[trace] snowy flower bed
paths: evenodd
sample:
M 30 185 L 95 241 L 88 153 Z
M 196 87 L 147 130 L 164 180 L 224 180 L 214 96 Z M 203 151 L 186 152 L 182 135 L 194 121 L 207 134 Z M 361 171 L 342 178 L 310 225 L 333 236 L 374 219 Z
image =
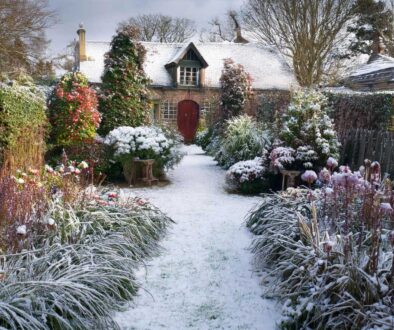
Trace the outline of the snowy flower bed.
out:
M 268 277 L 277 279 L 266 293 L 284 301 L 282 328 L 344 329 L 390 329 L 394 323 L 392 311 L 392 302 L 394 298 L 394 265 L 393 261 L 394 243 L 394 197 L 392 181 L 381 179 L 379 163 L 367 161 L 359 171 L 352 171 L 346 166 L 339 166 L 339 172 L 331 172 L 338 165 L 334 159 L 328 159 L 328 166 L 318 174 L 308 169 L 303 175 L 303 180 L 310 184 L 318 179 L 322 189 L 313 191 L 305 189 L 290 189 L 278 195 L 266 195 L 261 205 L 252 213 L 247 222 L 249 229 L 258 236 L 252 247 L 258 266 L 265 270 L 270 267 Z

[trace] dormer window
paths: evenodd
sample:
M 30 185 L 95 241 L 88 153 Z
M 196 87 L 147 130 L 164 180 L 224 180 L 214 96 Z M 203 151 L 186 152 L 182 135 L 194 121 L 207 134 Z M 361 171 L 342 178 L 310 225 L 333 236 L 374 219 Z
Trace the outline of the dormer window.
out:
M 198 86 L 199 84 L 199 76 L 200 68 L 196 67 L 180 66 L 180 71 L 179 84 L 185 86 Z
M 191 43 L 183 48 L 179 50 L 179 51 L 170 62 L 166 64 L 166 68 L 172 77 L 175 86 L 196 87 L 200 87 L 204 86 L 205 69 L 208 67 L 208 63 L 205 60 L 201 55 L 199 51 L 193 43 Z

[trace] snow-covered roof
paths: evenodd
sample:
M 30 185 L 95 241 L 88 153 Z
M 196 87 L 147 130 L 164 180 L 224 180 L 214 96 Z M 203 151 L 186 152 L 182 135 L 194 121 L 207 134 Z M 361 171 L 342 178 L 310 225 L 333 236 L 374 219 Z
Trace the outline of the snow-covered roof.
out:
M 251 74 L 253 80 L 252 85 L 254 89 L 273 89 L 288 90 L 293 86 L 298 85 L 290 68 L 278 52 L 273 48 L 257 43 L 242 44 L 227 42 L 221 43 L 195 43 L 195 45 L 202 56 L 208 64 L 205 76 L 207 86 L 212 87 L 220 87 L 219 81 L 223 66 L 223 60 L 227 58 L 231 58 L 237 63 L 242 64 L 247 72 Z M 169 87 L 173 85 L 169 72 L 166 70 L 165 65 L 175 58 L 187 45 L 187 43 L 168 43 L 142 42 L 147 51 L 144 67 L 146 73 L 152 81 L 152 86 L 160 86 Z M 80 63 L 80 71 L 86 75 L 91 82 L 97 83 L 101 82 L 101 78 L 104 68 L 104 55 L 110 48 L 110 42 L 102 42 L 86 41 L 86 52 L 89 60 Z
M 358 67 L 357 69 L 350 73 L 349 77 L 355 77 L 377 72 L 380 71 L 388 69 L 393 69 L 394 71 L 394 58 L 387 56 L 379 54 L 376 54 L 366 63 Z

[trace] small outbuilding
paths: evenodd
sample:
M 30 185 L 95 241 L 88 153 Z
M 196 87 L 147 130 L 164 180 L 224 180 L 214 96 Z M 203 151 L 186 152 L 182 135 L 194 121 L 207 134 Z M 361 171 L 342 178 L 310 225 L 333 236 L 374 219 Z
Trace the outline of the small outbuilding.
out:
M 345 86 L 353 90 L 360 91 L 368 91 L 366 92 L 381 91 L 394 90 L 394 58 L 388 56 L 384 54 L 386 48 L 384 44 L 383 39 L 380 35 L 377 35 L 374 40 L 372 48 L 373 51 L 367 63 L 364 64 L 355 69 L 345 80 Z

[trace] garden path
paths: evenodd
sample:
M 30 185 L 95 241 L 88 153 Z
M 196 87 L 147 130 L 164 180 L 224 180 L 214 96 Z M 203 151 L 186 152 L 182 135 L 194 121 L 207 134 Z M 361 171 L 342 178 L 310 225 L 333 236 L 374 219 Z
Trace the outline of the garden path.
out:
M 169 173 L 171 184 L 163 188 L 156 187 L 148 189 L 123 190 L 123 194 L 134 194 L 146 198 L 170 216 L 176 223 L 162 243 L 165 250 L 161 256 L 150 261 L 147 270 L 143 269 L 137 274 L 143 288 L 128 311 L 116 314 L 116 319 L 123 329 L 153 330 L 160 329 L 180 330 L 185 329 L 236 329 L 267 330 L 275 328 L 275 321 L 279 319 L 279 314 L 273 301 L 263 299 L 261 295 L 262 291 L 257 276 L 252 273 L 251 254 L 248 250 L 252 237 L 243 224 L 244 217 L 253 206 L 260 200 L 256 197 L 247 197 L 225 193 L 224 186 L 224 171 L 217 167 L 212 158 L 204 155 L 201 149 L 195 146 L 189 146 L 184 148 L 187 154 L 179 166 Z

